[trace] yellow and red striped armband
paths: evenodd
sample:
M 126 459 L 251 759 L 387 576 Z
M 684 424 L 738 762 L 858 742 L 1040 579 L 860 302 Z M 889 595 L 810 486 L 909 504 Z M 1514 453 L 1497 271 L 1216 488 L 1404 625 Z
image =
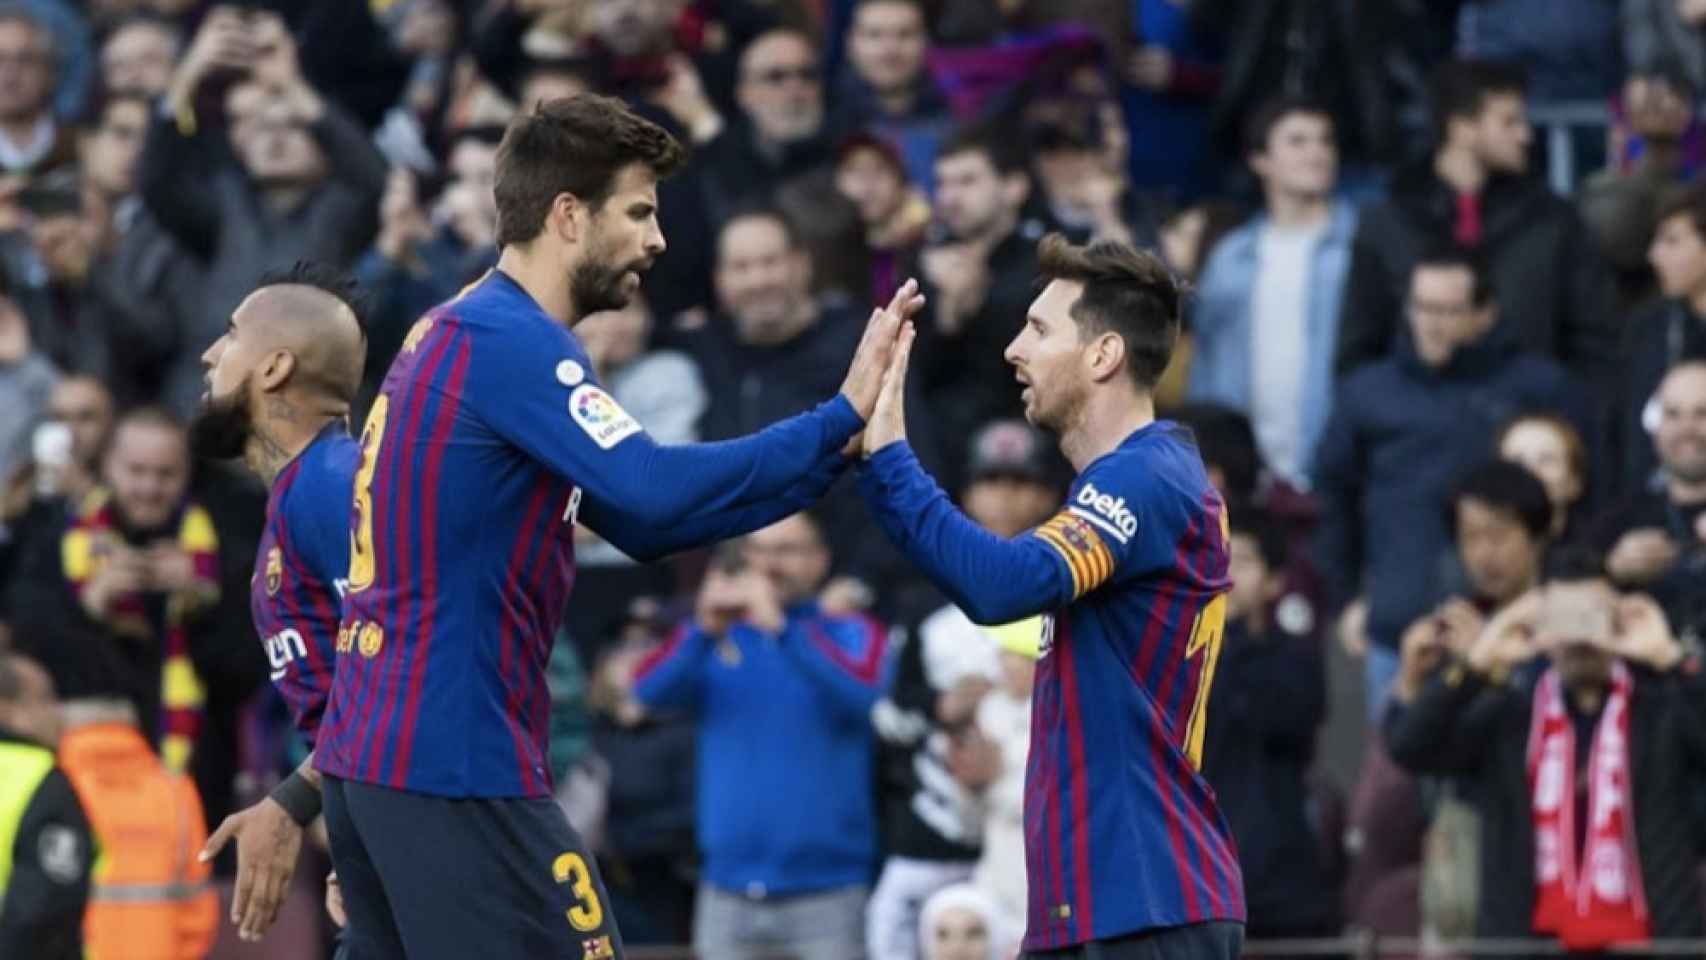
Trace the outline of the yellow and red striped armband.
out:
M 1064 509 L 1034 531 L 1035 535 L 1059 554 L 1071 572 L 1074 599 L 1081 597 L 1107 581 L 1114 573 L 1115 559 L 1110 550 L 1088 521 Z

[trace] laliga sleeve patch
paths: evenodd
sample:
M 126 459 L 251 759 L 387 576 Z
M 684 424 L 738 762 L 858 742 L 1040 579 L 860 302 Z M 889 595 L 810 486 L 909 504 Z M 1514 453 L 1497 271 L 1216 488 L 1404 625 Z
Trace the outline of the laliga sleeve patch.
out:
M 593 384 L 583 384 L 572 391 L 569 400 L 569 408 L 572 419 L 588 434 L 601 449 L 609 450 L 624 439 L 641 431 L 641 425 L 617 403 L 608 393 Z

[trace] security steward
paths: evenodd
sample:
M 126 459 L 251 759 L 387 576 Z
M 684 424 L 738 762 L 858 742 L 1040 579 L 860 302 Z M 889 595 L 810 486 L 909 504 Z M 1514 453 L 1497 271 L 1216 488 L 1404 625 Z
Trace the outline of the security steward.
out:
M 60 734 L 60 717 L 52 680 L 38 664 L 15 654 L 0 653 L 0 957 L 39 960 L 78 960 L 82 953 L 82 926 L 88 896 L 93 850 L 90 826 L 73 786 L 57 765 L 54 750 Z

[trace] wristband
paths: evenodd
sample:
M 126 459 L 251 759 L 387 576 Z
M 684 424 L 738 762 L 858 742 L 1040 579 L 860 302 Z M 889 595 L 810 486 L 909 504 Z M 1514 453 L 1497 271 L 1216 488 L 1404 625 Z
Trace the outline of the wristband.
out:
M 294 772 L 269 793 L 270 798 L 280 805 L 299 827 L 306 828 L 320 815 L 322 804 L 321 792 L 317 789 L 299 772 Z

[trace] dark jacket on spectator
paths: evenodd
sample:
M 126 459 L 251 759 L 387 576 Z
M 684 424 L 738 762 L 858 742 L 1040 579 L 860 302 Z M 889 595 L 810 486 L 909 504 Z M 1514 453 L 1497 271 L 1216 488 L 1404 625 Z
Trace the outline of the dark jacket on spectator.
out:
M 1535 899 L 1534 829 L 1526 757 L 1531 729 L 1535 671 L 1523 671 L 1508 684 L 1492 685 L 1454 664 L 1436 672 L 1409 707 L 1393 702 L 1383 720 L 1383 734 L 1394 760 L 1417 775 L 1453 776 L 1470 782 L 1480 814 L 1480 902 L 1475 923 L 1478 937 L 1530 937 Z M 1699 771 L 1706 766 L 1706 678 L 1690 663 L 1663 676 L 1636 666 L 1629 720 L 1629 754 L 1635 836 L 1654 938 L 1698 938 L 1704 933 L 1693 816 Z
M 52 282 L 39 256 L 24 232 L 0 235 L 0 270 L 6 274 L 0 283 L 25 317 L 33 350 L 48 360 L 60 373 L 85 374 L 104 380 L 110 375 L 113 360 L 110 336 L 103 317 L 81 312 L 75 292 Z
M 1366 591 L 1369 606 L 1368 635 L 1373 643 L 1395 648 L 1401 631 L 1437 601 L 1454 558 L 1443 509 L 1452 486 L 1463 473 L 1488 457 L 1496 428 L 1518 412 L 1535 409 L 1561 411 L 1578 425 L 1587 419 L 1584 400 L 1569 375 L 1555 363 L 1492 337 L 1459 349 L 1442 370 L 1424 366 L 1406 333 L 1400 337 L 1396 355 L 1358 369 L 1343 380 L 1318 452 L 1315 475 L 1323 512 L 1317 536 L 1320 564 L 1336 607 Z
M 1643 418 L 1667 370 L 1679 361 L 1706 358 L 1706 321 L 1694 315 L 1684 302 L 1667 301 L 1629 319 L 1624 330 L 1625 341 L 1614 433 L 1618 457 L 1609 463 L 1604 487 L 1625 495 L 1647 491 L 1658 467 L 1653 438 L 1643 424 Z
M 130 405 L 162 402 L 182 417 L 191 414 L 200 394 L 186 391 L 181 383 L 173 396 L 163 397 L 176 361 L 184 355 L 198 358 L 208 343 L 191 340 L 192 324 L 203 308 L 204 265 L 186 253 L 134 196 L 120 204 L 114 219 L 120 239 L 93 264 L 83 290 L 82 313 L 97 315 L 96 326 L 109 330 L 112 338 L 111 376 L 108 382 L 121 409 Z
M 609 763 L 608 816 L 605 839 L 609 855 L 626 861 L 652 858 L 685 859 L 694 848 L 696 757 L 696 734 L 693 722 L 685 715 L 664 715 L 645 719 L 635 727 L 621 727 L 600 718 L 593 731 L 593 749 Z
M 1374 20 L 1387 5 L 1357 3 L 1352 0 L 1270 0 L 1254 3 L 1241 0 L 1202 0 L 1193 7 L 1201 25 L 1224 36 L 1227 51 L 1218 100 L 1213 113 L 1211 133 L 1226 156 L 1241 156 L 1244 120 L 1268 98 L 1279 95 L 1308 95 L 1325 103 L 1334 116 L 1340 143 L 1348 158 L 1364 162 L 1384 157 L 1393 145 L 1394 124 L 1382 74 L 1383 31 Z
M 1269 936 L 1330 934 L 1337 906 L 1318 857 L 1314 832 L 1308 820 L 1306 774 L 1313 757 L 1316 730 L 1325 718 L 1325 668 L 1312 640 L 1299 640 L 1276 630 L 1254 636 L 1246 620 L 1228 623 L 1210 695 L 1203 771 L 1235 836 L 1243 873 L 1252 935 Z
M 310 128 L 327 162 L 327 177 L 296 209 L 286 212 L 271 210 L 230 149 L 222 124 L 186 137 L 172 119 L 156 115 L 137 166 L 139 189 L 150 212 L 181 246 L 205 260 L 208 272 L 200 311 L 188 320 L 185 341 L 164 389 L 169 403 L 200 396 L 202 389 L 201 353 L 225 326 L 230 314 L 263 272 L 308 257 L 341 268 L 350 266 L 371 241 L 377 228 L 377 212 L 386 177 L 385 163 L 360 126 L 336 105 L 326 101 L 323 117 Z
M 1616 367 L 1618 343 L 1615 284 L 1592 239 L 1574 209 L 1535 178 L 1493 177 L 1481 194 L 1482 244 L 1501 314 L 1494 335 L 1564 363 L 1587 384 L 1610 384 Z M 1363 211 L 1354 243 L 1339 331 L 1337 369 L 1341 374 L 1389 354 L 1400 331 L 1414 263 L 1427 247 L 1451 242 L 1457 215 L 1457 195 L 1425 164 L 1399 172 L 1388 199 Z
M 1618 86 L 1623 76 L 1619 46 L 1618 27 L 1620 0 L 1477 0 L 1463 5 L 1460 11 L 1457 54 L 1463 57 L 1520 63 L 1527 70 L 1530 96 L 1537 101 L 1598 100 Z
M 717 137 L 694 153 L 693 174 L 698 180 L 710 223 L 721 224 L 744 205 L 760 200 L 774 198 L 777 190 L 789 181 L 827 165 L 830 159 L 829 145 L 824 135 L 785 145 L 779 153 L 772 153 L 759 147 L 752 124 L 743 115 L 735 115 Z

